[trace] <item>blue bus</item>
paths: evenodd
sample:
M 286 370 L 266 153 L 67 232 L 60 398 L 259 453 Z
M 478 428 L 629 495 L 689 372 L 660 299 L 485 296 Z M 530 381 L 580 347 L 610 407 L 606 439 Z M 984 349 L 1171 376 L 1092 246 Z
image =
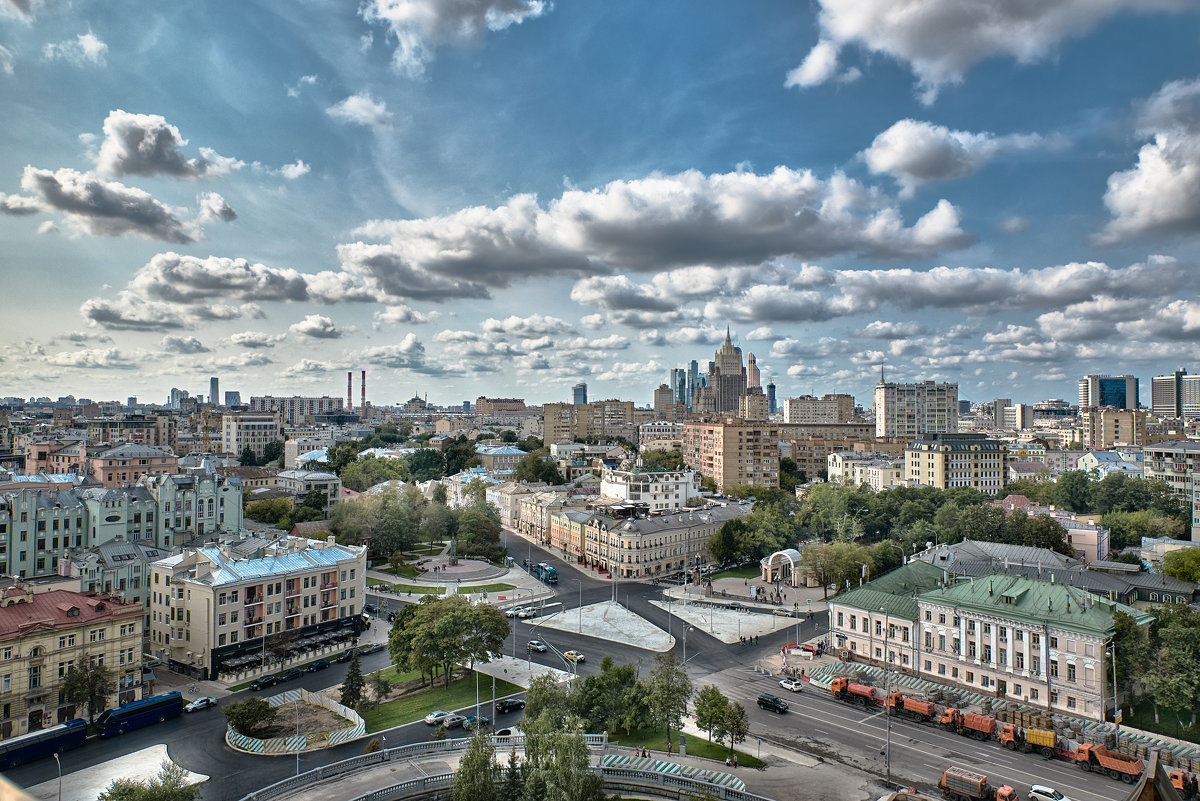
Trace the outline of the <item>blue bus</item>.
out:
M 80 719 L 74 719 L 55 726 L 6 739 L 0 741 L 0 769 L 5 769 L 36 760 L 57 753 L 81 746 L 86 743 L 87 721 Z
M 125 733 L 130 730 L 180 716 L 183 709 L 182 695 L 176 691 L 128 703 L 121 706 L 114 710 L 106 710 L 96 720 L 96 726 L 102 738 Z

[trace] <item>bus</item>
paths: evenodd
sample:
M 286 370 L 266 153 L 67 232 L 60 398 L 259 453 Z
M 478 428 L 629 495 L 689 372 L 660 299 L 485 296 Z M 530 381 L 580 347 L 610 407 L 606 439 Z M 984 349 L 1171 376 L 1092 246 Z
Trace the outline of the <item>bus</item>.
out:
M 36 760 L 57 753 L 81 746 L 86 743 L 87 721 L 80 719 L 72 719 L 62 724 L 10 738 L 0 741 L 0 769 L 5 769 Z
M 535 576 L 547 584 L 556 585 L 558 582 L 558 573 L 556 568 L 544 562 L 534 565 L 534 572 Z
M 182 694 L 176 691 L 124 704 L 114 710 L 106 710 L 96 720 L 96 726 L 101 736 L 106 737 L 121 734 L 133 729 L 179 716 L 183 709 Z

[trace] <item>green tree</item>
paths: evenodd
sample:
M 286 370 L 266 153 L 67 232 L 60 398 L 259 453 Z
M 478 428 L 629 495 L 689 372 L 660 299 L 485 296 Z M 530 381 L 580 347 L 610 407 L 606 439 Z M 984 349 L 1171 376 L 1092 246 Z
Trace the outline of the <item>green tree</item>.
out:
M 1162 559 L 1162 569 L 1165 574 L 1184 581 L 1195 583 L 1200 582 L 1200 548 L 1186 548 L 1167 553 Z
M 259 522 L 273 525 L 286 516 L 292 511 L 293 504 L 288 498 L 275 498 L 248 502 L 244 506 L 244 517 Z
M 411 477 L 408 470 L 407 462 L 402 459 L 380 459 L 371 454 L 364 458 L 348 464 L 340 474 L 344 486 L 357 492 L 362 492 L 378 484 L 390 481 L 408 481 Z
M 499 768 L 495 760 L 495 748 L 489 735 L 481 727 L 476 729 L 465 752 L 462 757 L 455 775 L 453 794 L 454 801 L 497 801 L 496 783 L 499 776 Z
M 708 538 L 707 547 L 714 560 L 721 563 L 734 561 L 738 555 L 738 535 L 741 528 L 745 526 L 744 522 L 740 519 L 732 519 L 727 521 L 715 532 Z
M 344 706 L 357 710 L 362 704 L 363 700 L 364 680 L 361 670 L 361 663 L 356 649 L 350 660 L 345 678 L 342 685 L 340 696 L 340 703 Z
M 406 457 L 408 468 L 413 481 L 422 482 L 439 479 L 446 475 L 447 459 L 441 452 L 430 448 L 424 448 L 416 451 Z
M 650 691 L 648 701 L 653 718 L 667 728 L 667 746 L 670 751 L 672 740 L 671 730 L 681 728 L 682 717 L 693 694 L 693 686 L 684 668 L 677 660 L 673 651 L 669 651 L 656 656 L 655 663 L 647 678 L 647 684 Z
M 265 445 L 263 450 L 264 452 L 262 463 L 266 464 L 279 461 L 283 455 L 285 442 L 282 440 L 273 440 Z
M 1060 476 L 1055 485 L 1054 497 L 1056 505 L 1077 513 L 1085 513 L 1091 508 L 1092 484 L 1086 472 L 1081 470 L 1067 472 Z
M 680 470 L 684 465 L 683 455 L 680 449 L 665 450 L 657 449 L 651 449 L 645 451 L 641 451 L 640 455 L 644 467 L 649 469 Z
M 1133 617 L 1121 611 L 1116 611 L 1113 616 L 1114 630 L 1113 640 L 1116 657 L 1116 678 L 1118 687 L 1128 695 L 1133 693 L 1135 686 L 1135 679 L 1140 679 L 1150 667 L 1150 645 L 1145 627 L 1138 626 Z
M 563 483 L 563 478 L 555 463 L 542 455 L 541 452 L 534 452 L 523 457 L 514 470 L 513 479 L 520 482 L 543 482 L 547 484 L 556 485 Z
M 384 673 L 382 671 L 371 674 L 370 683 L 373 696 L 376 703 L 383 703 L 386 699 L 392 688 L 390 681 L 385 677 Z
M 438 483 L 433 486 L 431 497 L 432 503 L 445 507 L 447 504 L 447 492 L 444 484 Z
M 252 736 L 254 731 L 274 722 L 279 711 L 263 698 L 255 696 L 248 698 L 243 701 L 228 704 L 221 708 L 229 725 L 236 731 L 247 736 Z
M 108 698 L 117 692 L 117 683 L 112 669 L 100 663 L 89 660 L 69 667 L 61 687 L 61 692 L 65 700 L 78 708 L 86 707 L 90 724 L 94 722 L 97 714 L 107 708 Z
M 248 446 L 240 453 L 239 460 L 241 466 L 257 466 L 261 464 L 252 448 Z
M 515 745 L 509 752 L 509 758 L 504 771 L 504 779 L 498 794 L 498 801 L 521 801 L 526 781 L 526 776 L 523 763 L 517 757 Z
M 739 702 L 729 702 L 724 709 L 716 722 L 714 730 L 719 740 L 728 740 L 730 753 L 732 754 L 736 743 L 744 741 L 746 736 L 749 732 L 749 720 L 745 709 Z
M 601 661 L 601 673 L 583 677 L 578 684 L 576 707 L 579 713 L 587 722 L 587 731 L 608 731 L 614 729 L 620 719 L 624 706 L 625 695 L 629 688 L 637 683 L 637 672 L 635 666 L 628 664 L 618 664 L 607 654 Z
M 114 779 L 97 797 L 97 801 L 193 801 L 200 795 L 201 783 L 187 784 L 188 770 L 182 766 L 167 760 L 163 761 L 157 776 L 148 781 L 123 778 Z
M 410 668 L 431 672 L 440 667 L 445 677 L 445 685 L 449 686 L 454 664 L 489 662 L 492 654 L 501 652 L 505 638 L 511 630 L 509 624 L 500 611 L 489 605 L 472 605 L 462 595 L 452 595 L 427 602 L 423 600 L 404 629 Z
M 695 720 L 697 727 L 707 732 L 711 743 L 714 731 L 719 725 L 729 705 L 729 699 L 714 685 L 707 685 L 699 690 L 696 696 L 695 707 Z
M 526 693 L 525 717 L 527 721 L 542 719 L 543 715 L 551 721 L 551 728 L 560 728 L 572 709 L 572 702 L 570 693 L 564 685 L 560 684 L 552 674 L 544 673 L 532 679 Z

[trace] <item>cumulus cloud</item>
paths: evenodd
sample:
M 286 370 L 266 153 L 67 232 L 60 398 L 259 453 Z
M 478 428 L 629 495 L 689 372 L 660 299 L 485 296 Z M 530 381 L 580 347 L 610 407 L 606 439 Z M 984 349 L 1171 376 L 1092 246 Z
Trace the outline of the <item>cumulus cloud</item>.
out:
M 361 278 L 384 294 L 391 297 L 440 302 L 456 299 L 490 297 L 487 288 L 476 282 L 457 280 L 413 265 L 406 256 L 408 247 L 358 242 L 339 245 L 337 250 L 342 267 L 347 272 Z
M 501 320 L 493 318 L 485 319 L 481 324 L 482 329 L 485 333 L 512 336 L 534 337 L 544 335 L 562 336 L 575 333 L 574 328 L 562 319 L 537 313 L 525 318 L 514 315 Z
M 105 64 L 108 46 L 90 31 L 86 33 L 77 35 L 75 39 L 56 43 L 47 43 L 43 49 L 43 57 L 48 60 L 63 60 L 78 66 L 89 64 L 100 66 Z
M 202 149 L 203 157 L 187 158 L 179 149 L 188 143 L 181 135 L 177 127 L 166 122 L 165 118 L 156 114 L 138 114 L 116 109 L 109 112 L 102 126 L 104 137 L 96 156 L 96 170 L 99 175 L 110 177 L 165 175 L 185 179 L 197 178 L 212 173 L 227 172 L 242 166 L 241 162 L 223 157 L 210 150 Z
M 22 196 L 0 193 L 0 213 L 15 216 L 26 216 L 43 212 L 47 209 L 36 199 Z
M 173 303 L 147 299 L 137 293 L 123 290 L 113 299 L 96 297 L 84 301 L 80 307 L 80 313 L 88 323 L 112 330 L 155 331 L 167 331 L 192 328 L 201 322 L 261 316 L 261 310 L 253 304 L 238 306 L 220 304 L 185 306 Z
M 328 115 L 342 122 L 367 126 L 384 127 L 389 126 L 393 119 L 393 115 L 387 111 L 385 102 L 374 100 L 370 94 L 363 93 L 350 96 L 330 107 L 326 111 Z
M 383 311 L 375 313 L 373 320 L 374 327 L 379 328 L 385 325 L 397 325 L 424 324 L 434 321 L 441 315 L 436 311 L 426 312 L 419 312 L 403 304 L 395 304 Z
M 368 0 L 360 6 L 360 13 L 368 23 L 384 25 L 397 44 L 392 63 L 398 71 L 413 77 L 422 74 L 436 47 L 446 43 L 467 43 L 477 40 L 485 30 L 498 31 L 542 15 L 552 7 L 548 0 L 434 0 Z
M 571 290 L 570 298 L 577 303 L 607 309 L 618 310 L 669 311 L 675 308 L 677 301 L 660 295 L 652 286 L 636 284 L 625 275 L 589 277 L 576 282 Z
M 171 335 L 163 337 L 162 346 L 165 351 L 169 353 L 182 354 L 195 354 L 209 352 L 209 348 L 205 346 L 196 338 L 190 336 L 186 337 Z
M 322 315 L 313 314 L 307 316 L 302 320 L 289 326 L 289 331 L 294 334 L 317 339 L 335 339 L 343 336 L 343 331 L 336 326 L 330 318 Z
M 862 334 L 866 337 L 874 339 L 891 339 L 915 337 L 925 333 L 923 327 L 915 321 L 906 321 L 898 322 L 877 320 L 870 323 L 862 329 Z
M 281 371 L 280 376 L 286 378 L 310 378 L 321 377 L 328 373 L 340 369 L 338 365 L 328 362 L 323 362 L 302 357 L 297 363 Z
M 1104 200 L 1112 218 L 1094 238 L 1100 244 L 1111 244 L 1146 235 L 1191 233 L 1200 230 L 1200 79 L 1168 82 L 1142 106 L 1139 122 L 1139 132 L 1153 139 L 1139 149 L 1136 165 L 1128 170 L 1112 174 L 1108 179 Z
M 387 345 L 366 348 L 355 355 L 354 361 L 367 363 L 375 366 L 393 369 L 405 369 L 424 374 L 440 374 L 444 372 L 442 368 L 426 364 L 424 344 L 410 331 L 399 342 Z
M 231 344 L 249 349 L 259 349 L 274 348 L 277 343 L 285 340 L 285 335 L 281 334 L 275 335 L 257 331 L 244 331 L 233 334 L 228 338 Z
M 284 165 L 279 169 L 280 174 L 286 179 L 293 180 L 308 174 L 311 170 L 311 166 L 299 158 L 296 162 Z
M 927 181 L 943 181 L 972 175 L 986 162 L 1005 152 L 1061 145 L 1061 140 L 1033 134 L 1018 134 L 998 136 L 988 132 L 975 133 L 955 130 L 928 122 L 904 118 L 875 137 L 871 146 L 859 154 L 872 173 L 892 175 L 901 185 L 907 194 L 911 194 L 920 183 Z
M 861 75 L 861 71 L 857 68 L 840 69 L 838 57 L 839 53 L 839 46 L 828 39 L 821 39 L 810 51 L 800 65 L 787 73 L 785 80 L 785 87 L 808 87 L 834 80 L 845 83 L 857 80 Z
M 227 222 L 231 222 L 237 218 L 236 212 L 232 209 L 221 195 L 215 192 L 202 193 L 198 198 L 199 211 L 197 219 L 201 222 L 205 222 L 218 220 Z
M 1190 8 L 1189 0 L 1042 0 L 1038 2 L 991 2 L 981 0 L 819 0 L 822 37 L 801 66 L 788 75 L 789 85 L 811 85 L 835 77 L 837 50 L 855 44 L 868 51 L 884 54 L 909 65 L 917 77 L 921 100 L 931 104 L 942 86 L 959 82 L 967 70 L 977 62 L 1000 54 L 1026 64 L 1045 59 L 1062 39 L 1084 35 L 1105 19 L 1126 11 L 1179 10 Z
M 125 356 L 116 348 L 91 348 L 70 352 L 61 352 L 46 356 L 46 363 L 59 367 L 87 369 L 112 369 L 123 370 L 136 369 L 139 365 Z
M 21 183 L 22 189 L 35 196 L 37 202 L 62 213 L 68 221 L 87 233 L 100 236 L 118 236 L 133 234 L 175 243 L 188 243 L 194 240 L 194 235 L 172 210 L 142 190 L 113 181 L 105 181 L 92 174 L 64 168 L 53 171 L 26 166 Z

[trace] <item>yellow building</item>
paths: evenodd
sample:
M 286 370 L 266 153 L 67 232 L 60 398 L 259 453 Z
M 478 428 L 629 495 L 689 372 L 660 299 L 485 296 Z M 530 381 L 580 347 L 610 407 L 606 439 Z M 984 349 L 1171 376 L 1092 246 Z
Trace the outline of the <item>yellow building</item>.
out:
M 925 435 L 904 451 L 904 474 L 908 486 L 929 486 L 941 489 L 968 487 L 993 495 L 1006 485 L 1008 472 L 1006 447 L 1004 442 L 987 438 L 980 434 L 952 434 L 941 433 Z
M 13 737 L 85 715 L 85 710 L 66 703 L 59 690 L 70 666 L 94 661 L 110 667 L 117 681 L 117 693 L 108 699 L 108 708 L 140 698 L 143 620 L 144 611 L 141 603 L 125 603 L 104 595 L 58 590 L 36 593 L 30 588 L 20 585 L 7 588 L 0 597 L 0 738 Z
M 1107 408 L 1082 414 L 1083 442 L 1086 449 L 1106 450 L 1118 446 L 1142 446 L 1147 444 L 1145 416 L 1145 411 Z
M 683 425 L 683 454 L 685 464 L 713 480 L 719 489 L 734 485 L 779 487 L 779 434 L 775 426 L 730 418 L 724 420 L 688 422 Z

